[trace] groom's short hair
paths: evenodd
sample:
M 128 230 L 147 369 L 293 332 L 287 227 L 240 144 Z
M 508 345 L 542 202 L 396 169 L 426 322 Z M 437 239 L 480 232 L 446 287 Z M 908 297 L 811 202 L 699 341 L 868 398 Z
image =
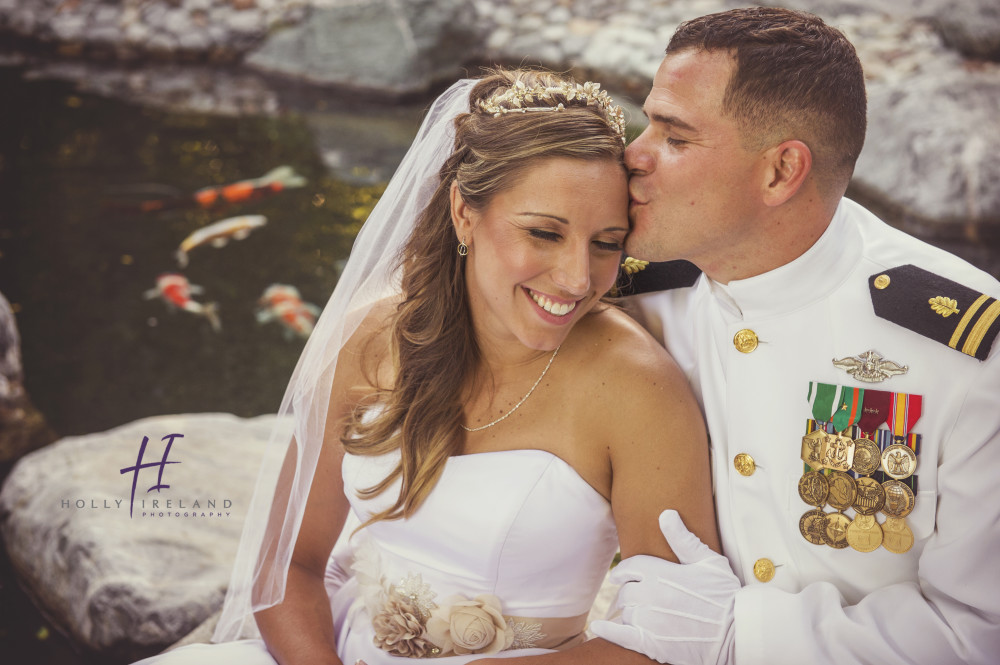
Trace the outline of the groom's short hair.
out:
M 677 28 L 666 49 L 666 56 L 689 49 L 728 52 L 734 60 L 735 65 L 722 102 L 722 111 L 737 123 L 745 148 L 759 149 L 791 139 L 803 140 L 813 153 L 813 169 L 819 178 L 846 187 L 863 145 L 866 128 L 866 97 L 862 67 L 854 47 L 842 32 L 829 26 L 812 14 L 780 8 L 753 7 L 720 12 L 684 22 Z

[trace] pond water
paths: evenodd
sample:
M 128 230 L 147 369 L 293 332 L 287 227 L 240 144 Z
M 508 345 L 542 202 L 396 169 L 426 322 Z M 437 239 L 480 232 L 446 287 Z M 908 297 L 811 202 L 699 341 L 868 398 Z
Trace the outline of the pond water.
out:
M 51 81 L 23 83 L 9 70 L 0 85 L 19 94 L 15 123 L 3 130 L 5 175 L 0 210 L 5 221 L 0 232 L 0 288 L 14 307 L 21 335 L 27 391 L 58 435 L 98 432 L 140 417 L 166 413 L 225 411 L 244 416 L 273 412 L 304 341 L 286 338 L 279 324 L 258 325 L 253 314 L 258 297 L 272 282 L 295 285 L 306 301 L 324 305 L 357 231 L 383 189 L 384 183 L 347 182 L 329 174 L 312 130 L 318 114 L 290 112 L 271 117 L 211 117 L 161 111 L 74 92 L 67 84 Z M 194 248 L 184 275 L 205 290 L 195 300 L 217 302 L 223 329 L 216 334 L 204 318 L 168 309 L 160 299 L 143 299 L 160 273 L 180 270 L 173 254 L 185 236 L 210 222 L 241 214 L 266 215 L 267 225 L 222 248 Z M 257 177 L 280 165 L 288 165 L 308 180 L 305 187 L 290 189 L 262 200 L 207 210 L 192 206 L 157 212 L 140 212 L 135 204 L 148 199 L 187 197 L 199 188 Z M 406 142 L 417 128 L 419 107 L 398 115 Z

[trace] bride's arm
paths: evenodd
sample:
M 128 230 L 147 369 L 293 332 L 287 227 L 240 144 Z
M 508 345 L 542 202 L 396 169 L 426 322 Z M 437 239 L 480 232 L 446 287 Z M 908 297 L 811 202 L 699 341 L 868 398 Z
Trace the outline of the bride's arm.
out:
M 270 653 L 282 665 L 339 665 L 330 599 L 323 582 L 329 558 L 348 516 L 349 504 L 345 495 L 341 469 L 344 452 L 341 439 L 345 424 L 357 402 L 360 386 L 369 385 L 365 368 L 377 367 L 385 355 L 384 332 L 379 323 L 386 309 L 377 305 L 339 354 L 326 419 L 323 442 L 288 572 L 283 602 L 254 614 L 257 624 Z M 284 514 L 283 506 L 278 506 L 279 513 Z
M 284 599 L 279 604 L 255 614 L 257 625 L 270 653 L 282 665 L 339 665 L 329 597 L 324 586 L 324 573 L 328 559 L 347 515 L 347 502 L 344 496 L 340 468 L 342 449 L 338 436 L 336 441 L 325 441 L 319 459 L 287 577 Z

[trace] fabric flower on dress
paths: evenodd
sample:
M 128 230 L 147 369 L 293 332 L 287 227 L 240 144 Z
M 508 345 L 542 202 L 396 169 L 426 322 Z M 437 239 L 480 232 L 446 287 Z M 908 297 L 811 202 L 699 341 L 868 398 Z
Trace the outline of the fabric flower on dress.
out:
M 452 596 L 433 611 L 426 627 L 426 635 L 429 640 L 440 647 L 442 655 L 453 652 L 460 655 L 471 654 L 493 654 L 509 648 L 514 640 L 514 632 L 503 616 L 501 602 L 495 595 L 483 594 L 471 600 L 458 596 Z
M 436 655 L 437 647 L 426 639 L 424 625 L 420 615 L 420 609 L 410 599 L 390 591 L 380 612 L 375 615 L 372 621 L 375 633 L 374 644 L 385 651 L 404 657 L 422 658 L 428 655 Z

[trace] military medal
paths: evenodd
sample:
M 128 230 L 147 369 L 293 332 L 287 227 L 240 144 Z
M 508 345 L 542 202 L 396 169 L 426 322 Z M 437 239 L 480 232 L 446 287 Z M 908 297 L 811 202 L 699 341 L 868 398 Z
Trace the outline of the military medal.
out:
M 858 428 L 861 432 L 861 437 L 853 441 L 855 450 L 852 467 L 853 471 L 860 476 L 869 476 L 880 468 L 881 462 L 881 452 L 878 444 L 869 437 L 869 433 L 876 432 L 882 424 L 886 422 L 889 415 L 892 393 L 877 390 L 867 389 L 864 393 L 862 413 L 858 422 Z
M 847 471 L 851 469 L 853 463 L 854 449 L 854 442 L 852 438 L 844 434 L 861 417 L 861 407 L 865 390 L 857 388 L 850 388 L 845 386 L 841 390 L 839 405 L 832 417 L 834 429 L 838 434 L 827 438 L 821 460 L 824 467 L 841 471 Z
M 803 514 L 799 522 L 800 533 L 809 542 L 816 545 L 823 545 L 826 541 L 827 514 L 820 508 L 816 508 Z
M 822 429 L 817 429 L 802 437 L 801 456 L 802 461 L 812 469 L 819 470 L 823 468 L 821 460 L 826 440 L 829 435 Z
M 863 438 L 854 439 L 854 453 L 852 465 L 852 470 L 859 475 L 864 476 L 868 476 L 878 470 L 881 464 L 881 456 L 878 444 L 864 436 Z
M 885 493 L 885 501 L 881 511 L 889 518 L 904 518 L 912 512 L 915 502 L 915 496 L 909 486 L 898 480 L 889 480 L 882 484 L 883 489 Z
M 838 550 L 847 547 L 846 530 L 852 520 L 842 513 L 853 504 L 857 495 L 857 488 L 854 478 L 842 471 L 833 471 L 827 479 L 830 487 L 827 503 L 838 511 L 827 515 L 825 534 L 825 543 Z
M 912 532 L 907 525 L 904 519 L 900 518 L 888 517 L 882 526 L 883 536 L 882 547 L 891 552 L 898 554 L 902 554 L 908 551 L 912 547 L 914 540 Z
M 910 447 L 900 444 L 894 444 L 889 446 L 882 452 L 881 459 L 881 466 L 886 475 L 895 480 L 902 480 L 910 477 L 914 473 L 917 462 L 916 455 Z
M 830 506 L 840 511 L 850 508 L 854 502 L 857 496 L 857 486 L 855 480 L 851 476 L 846 473 L 838 471 L 834 471 L 827 478 L 829 485 L 829 494 L 827 500 Z
M 851 522 L 850 518 L 840 512 L 826 515 L 826 527 L 824 531 L 824 535 L 826 544 L 836 549 L 842 549 L 848 547 L 847 534 L 847 530 Z
M 883 532 L 874 515 L 857 515 L 847 528 L 846 539 L 849 545 L 854 549 L 861 552 L 871 552 L 878 548 L 883 542 Z
M 811 506 L 821 507 L 826 503 L 829 492 L 829 483 L 827 477 L 818 471 L 811 471 L 804 474 L 800 479 L 798 487 L 799 494 L 803 501 Z
M 816 429 L 809 431 L 802 439 L 801 458 L 810 470 L 821 470 L 825 467 L 822 461 L 827 444 L 827 440 L 834 435 L 827 434 L 825 424 L 831 420 L 838 386 L 810 381 L 810 387 L 806 398 L 811 402 L 813 418 L 816 422 Z
M 852 505 L 857 513 L 864 516 L 871 516 L 883 509 L 886 499 L 886 495 L 883 485 L 868 476 L 857 478 L 856 483 L 857 494 Z
M 908 434 L 922 414 L 922 396 L 896 392 L 891 399 L 888 423 L 893 439 L 893 445 L 887 447 L 882 453 L 882 468 L 887 475 L 898 480 L 909 478 L 916 470 L 919 441 L 919 435 Z

